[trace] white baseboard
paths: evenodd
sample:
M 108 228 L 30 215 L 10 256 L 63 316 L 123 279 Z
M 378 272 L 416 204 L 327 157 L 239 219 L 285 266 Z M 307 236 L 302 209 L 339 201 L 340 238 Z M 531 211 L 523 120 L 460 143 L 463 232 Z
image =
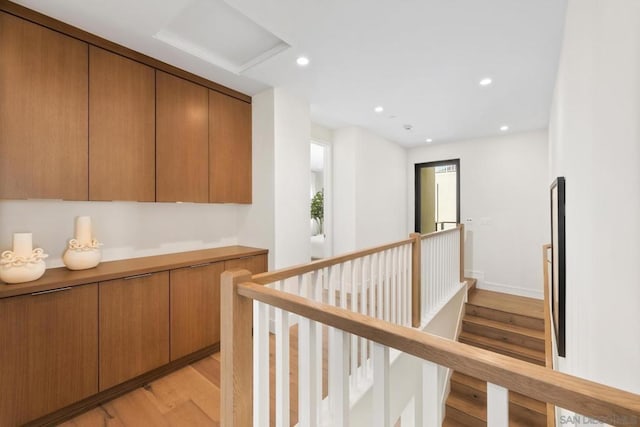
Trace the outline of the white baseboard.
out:
M 538 299 L 543 299 L 544 295 L 542 290 L 538 291 L 516 287 L 511 286 L 492 282 L 484 281 L 479 280 L 476 286 L 480 289 L 504 293 L 526 297 Z

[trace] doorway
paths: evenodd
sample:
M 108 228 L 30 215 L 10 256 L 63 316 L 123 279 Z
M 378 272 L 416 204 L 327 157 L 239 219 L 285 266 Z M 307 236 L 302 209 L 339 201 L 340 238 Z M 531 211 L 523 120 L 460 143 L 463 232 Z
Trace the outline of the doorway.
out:
M 310 169 L 311 173 L 310 182 L 310 209 L 311 213 L 310 224 L 310 230 L 311 260 L 315 260 L 330 257 L 332 253 L 331 248 L 332 243 L 331 238 L 331 228 L 332 224 L 331 219 L 331 149 L 330 145 L 312 139 L 310 151 Z
M 454 228 L 460 221 L 460 159 L 448 160 L 415 164 L 415 231 L 422 234 Z

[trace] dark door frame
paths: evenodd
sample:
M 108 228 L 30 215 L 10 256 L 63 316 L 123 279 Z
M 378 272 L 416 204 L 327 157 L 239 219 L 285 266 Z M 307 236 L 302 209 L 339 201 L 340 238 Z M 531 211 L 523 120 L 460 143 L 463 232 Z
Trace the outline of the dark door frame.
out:
M 420 232 L 421 212 L 420 213 L 421 199 L 421 185 L 420 172 L 422 168 L 431 167 L 444 166 L 454 164 L 456 167 L 456 222 L 460 224 L 460 159 L 449 159 L 451 160 L 446 160 L 422 163 L 415 164 L 414 174 L 415 184 L 415 207 L 414 232 Z

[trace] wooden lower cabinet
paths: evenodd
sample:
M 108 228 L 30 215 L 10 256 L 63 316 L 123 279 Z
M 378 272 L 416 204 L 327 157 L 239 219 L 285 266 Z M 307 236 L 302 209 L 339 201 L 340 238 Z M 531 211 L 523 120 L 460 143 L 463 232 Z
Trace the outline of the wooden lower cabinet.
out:
M 196 265 L 180 269 L 172 270 L 170 274 L 171 288 L 171 361 L 220 342 L 220 276 L 224 270 L 224 262 L 218 262 Z
M 257 255 L 253 256 L 234 259 L 225 261 L 225 270 L 238 269 L 245 269 L 249 271 L 253 274 L 265 273 L 268 269 L 268 259 L 266 254 L 262 255 Z
M 0 355 L 0 426 L 17 426 L 50 413 L 98 392 L 98 285 L 90 284 L 41 293 L 0 299 L 0 336 L 2 340 Z
M 100 364 L 99 385 L 101 391 L 133 378 L 169 362 L 169 272 L 166 271 L 99 283 L 100 311 L 99 320 Z

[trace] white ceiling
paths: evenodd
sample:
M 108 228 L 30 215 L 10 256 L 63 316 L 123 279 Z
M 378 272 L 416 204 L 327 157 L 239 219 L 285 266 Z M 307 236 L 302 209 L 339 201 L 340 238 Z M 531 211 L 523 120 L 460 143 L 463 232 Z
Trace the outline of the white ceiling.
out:
M 439 142 L 500 134 L 499 127 L 506 123 L 512 132 L 543 128 L 547 126 L 561 43 L 566 0 L 224 0 L 226 4 L 255 24 L 255 34 L 267 34 L 284 47 L 248 62 L 246 67 L 225 67 L 181 50 L 154 37 L 164 31 L 175 35 L 176 28 L 189 29 L 189 22 L 183 21 L 195 4 L 213 0 L 16 0 L 21 4 L 131 48 L 245 93 L 253 95 L 269 87 L 283 87 L 310 100 L 313 121 L 331 128 L 353 125 L 361 126 L 406 146 L 422 145 L 427 137 Z M 222 50 L 228 55 L 235 39 L 230 36 L 228 42 L 206 47 L 211 51 Z M 191 35 L 201 42 L 207 40 L 207 28 L 191 28 Z M 312 63 L 301 69 L 294 63 L 297 55 L 307 55 Z M 490 87 L 479 87 L 478 81 L 489 76 L 494 82 Z M 194 19 L 193 27 L 211 24 L 216 20 Z M 381 115 L 372 110 L 378 104 L 386 109 Z M 413 130 L 405 131 L 404 124 L 412 124 Z

